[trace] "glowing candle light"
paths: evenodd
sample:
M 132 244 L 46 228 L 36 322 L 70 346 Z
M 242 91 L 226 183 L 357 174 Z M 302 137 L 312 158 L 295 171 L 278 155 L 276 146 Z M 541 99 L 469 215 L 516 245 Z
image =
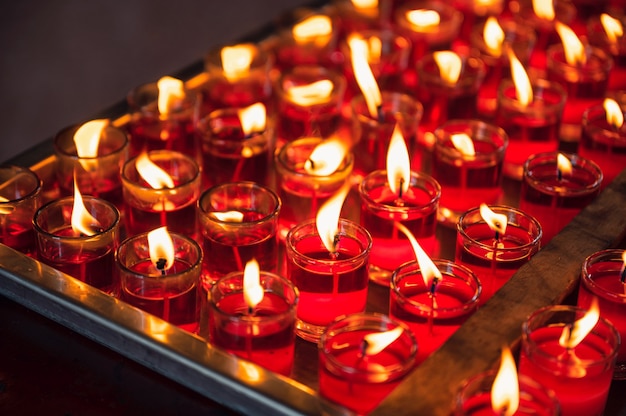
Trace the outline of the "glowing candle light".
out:
M 229 46 L 222 48 L 220 52 L 224 74 L 229 82 L 234 82 L 249 75 L 251 63 L 252 63 L 254 50 L 252 46 L 244 44 L 244 45 Z

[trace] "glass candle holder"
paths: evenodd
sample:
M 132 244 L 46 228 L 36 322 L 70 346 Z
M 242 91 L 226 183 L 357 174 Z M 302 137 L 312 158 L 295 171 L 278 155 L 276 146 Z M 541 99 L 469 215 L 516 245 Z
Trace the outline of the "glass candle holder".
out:
M 401 133 L 413 158 L 414 165 L 420 165 L 421 154 L 417 154 L 417 131 L 423 112 L 423 106 L 410 95 L 394 92 L 382 91 L 382 101 L 377 119 L 373 118 L 369 112 L 367 104 L 363 95 L 356 96 L 351 102 L 352 134 L 353 145 L 352 149 L 355 159 L 355 164 L 353 174 L 356 183 L 372 171 L 386 168 L 386 157 L 390 141 L 395 127 L 397 126 Z
M 137 165 L 137 157 L 131 159 L 125 163 L 121 174 L 124 200 L 126 204 L 126 228 L 129 236 L 149 231 L 164 226 L 168 226 L 168 230 L 191 236 L 196 235 L 196 224 L 195 205 L 200 194 L 201 178 L 200 171 L 194 159 L 178 152 L 162 150 L 148 152 L 149 159 L 169 175 L 173 181 L 174 187 L 170 188 L 152 188 L 139 172 Z
M 494 125 L 478 120 L 450 120 L 435 130 L 434 134 L 436 139 L 433 151 L 432 172 L 433 177 L 440 183 L 442 189 L 439 212 L 439 219 L 446 224 L 456 224 L 459 216 L 467 210 L 483 203 L 492 204 L 497 203 L 502 193 L 502 168 L 506 150 L 508 146 L 508 136 L 504 130 Z M 467 154 L 458 149 L 452 140 L 452 136 L 458 134 L 466 134 L 472 141 L 475 154 Z
M 547 63 L 548 79 L 561 84 L 567 95 L 562 117 L 561 134 L 562 138 L 576 141 L 580 140 L 581 130 L 580 120 L 586 108 L 596 104 L 600 104 L 605 96 L 607 90 L 609 75 L 613 65 L 613 58 L 600 48 L 587 46 L 585 53 L 587 57 L 585 63 L 572 65 L 567 62 L 562 43 L 550 47 L 547 51 Z
M 158 108 L 159 89 L 157 82 L 142 84 L 129 92 L 127 96 L 127 102 L 130 114 L 130 120 L 126 126 L 130 136 L 130 157 L 135 156 L 144 151 L 163 150 L 176 151 L 194 158 L 198 164 L 201 160 L 201 151 L 200 140 L 195 131 L 195 125 L 202 101 L 198 92 L 184 90 L 185 97 L 176 101 L 176 105 L 172 106 L 167 114 L 161 114 Z
M 463 15 L 463 19 L 458 39 L 468 39 L 475 28 L 483 25 L 486 20 L 491 16 L 499 16 L 504 12 L 506 2 L 503 0 L 478 1 L 474 0 L 455 0 L 451 3 L 457 10 L 461 11 Z
M 483 61 L 477 58 L 460 56 L 462 63 L 462 68 L 457 82 L 451 83 L 444 79 L 441 75 L 433 54 L 431 53 L 423 57 L 417 64 L 417 70 L 419 82 L 417 89 L 417 98 L 424 107 L 424 113 L 420 125 L 420 130 L 431 133 L 438 127 L 450 119 L 466 119 L 477 118 L 477 95 L 484 78 L 486 71 Z M 428 148 L 432 148 L 432 143 L 424 143 Z
M 317 145 L 321 144 L 324 139 L 313 137 L 299 139 L 284 146 L 275 156 L 275 167 L 277 175 L 277 187 L 279 196 L 283 204 L 279 219 L 279 239 L 284 240 L 288 231 L 296 225 L 315 217 L 319 208 L 348 181 L 353 170 L 354 158 L 351 152 L 347 154 L 343 162 L 335 172 L 329 175 L 317 176 L 306 171 L 304 165 Z
M 62 196 L 73 196 L 75 181 L 82 195 L 89 195 L 107 200 L 123 211 L 122 185 L 120 175 L 121 168 L 128 158 L 129 141 L 126 132 L 121 129 L 111 125 L 106 126 L 100 135 L 96 157 L 82 157 L 78 156 L 74 135 L 81 125 L 73 125 L 62 130 L 54 138 L 54 151 L 56 158 L 56 179 Z
M 544 246 L 586 206 L 599 194 L 602 181 L 602 170 L 592 161 L 570 154 L 561 153 L 572 165 L 572 173 L 561 173 L 558 167 L 558 152 L 532 155 L 524 165 L 524 177 L 522 183 L 520 202 L 519 208 L 536 218 L 542 227 L 542 246 Z
M 75 232 L 72 228 L 71 220 L 73 209 L 74 197 L 66 197 L 49 202 L 37 210 L 33 219 L 33 226 L 35 231 L 38 259 L 43 262 L 91 286 L 113 295 L 117 293 L 118 283 L 114 276 L 114 255 L 119 242 L 119 234 L 120 213 L 114 205 L 104 200 L 88 196 L 82 196 L 85 209 L 99 222 L 100 228 L 95 234 L 90 236 Z
M 222 278 L 210 288 L 209 305 L 209 315 L 210 341 L 213 345 L 257 364 L 277 373 L 290 376 L 294 361 L 295 328 L 296 308 L 298 300 L 298 292 L 291 282 L 277 274 L 260 271 L 260 284 L 264 293 L 262 301 L 254 307 L 251 313 L 244 297 L 244 282 L 243 272 L 234 272 Z
M 0 168 L 0 242 L 22 253 L 33 256 L 35 252 L 35 240 L 33 228 L 33 219 L 34 215 L 41 205 L 41 198 L 42 182 L 36 173 L 27 168 L 3 164 Z
M 527 69 L 536 39 L 536 34 L 532 28 L 503 18 L 496 20 L 499 26 L 504 33 L 504 38 L 499 47 L 494 48 L 487 43 L 485 36 L 493 37 L 491 33 L 485 34 L 485 24 L 476 25 L 469 36 L 471 55 L 476 56 L 485 63 L 486 71 L 485 77 L 478 93 L 478 111 L 482 118 L 494 118 L 497 106 L 497 91 L 503 79 L 511 79 L 510 60 L 506 51 L 511 50 L 523 66 Z
M 367 175 L 360 185 L 359 190 L 361 205 L 360 223 L 372 235 L 372 247 L 369 259 L 369 277 L 373 281 L 384 286 L 389 286 L 390 279 L 393 271 L 402 264 L 415 258 L 415 254 L 408 238 L 394 226 L 394 222 L 398 222 L 408 228 L 424 250 L 430 256 L 436 256 L 439 251 L 439 243 L 435 234 L 437 222 L 437 212 L 441 195 L 441 188 L 438 182 L 427 174 L 411 172 L 409 188 L 400 198 L 390 189 L 387 177 L 387 170 L 377 170 Z
M 246 263 L 252 259 L 256 259 L 261 270 L 277 272 L 278 244 L 277 237 L 278 219 L 281 208 L 281 200 L 270 188 L 251 182 L 233 182 L 214 186 L 203 193 L 198 202 L 198 218 L 204 253 L 203 272 L 203 288 L 207 289 L 220 278 L 234 271 L 243 271 Z
M 559 134 L 564 106 L 567 96 L 564 90 L 559 84 L 543 80 L 536 80 L 533 84 L 533 101 L 524 106 L 516 97 L 516 90 L 512 80 L 504 80 L 501 84 L 498 93 L 496 116 L 494 123 L 504 129 L 509 137 L 509 145 L 506 153 L 503 167 L 505 175 L 517 180 L 521 180 L 523 173 L 523 165 L 530 155 L 537 153 L 551 152 L 556 151 L 559 145 Z
M 116 264 L 120 279 L 119 299 L 129 304 L 152 314 L 170 323 L 190 332 L 198 331 L 199 313 L 199 293 L 198 289 L 202 262 L 202 250 L 194 240 L 178 233 L 170 232 L 174 250 L 174 263 L 168 270 L 160 270 L 153 264 L 150 254 L 147 233 L 136 235 L 123 241 L 117 250 L 116 257 Z
M 390 302 L 389 315 L 394 319 L 404 322 L 415 335 L 419 343 L 419 347 L 416 360 L 418 364 L 422 362 L 442 345 L 477 309 L 481 292 L 481 283 L 473 272 L 466 267 L 456 264 L 449 260 L 433 259 L 433 262 L 442 275 L 441 279 L 433 292 L 431 285 L 427 285 L 419 265 L 415 260 L 405 263 L 395 270 L 391 279 Z
M 301 293 L 297 310 L 296 335 L 308 341 L 317 342 L 327 325 L 339 316 L 365 311 L 368 289 L 368 259 L 372 244 L 371 235 L 362 227 L 346 219 L 340 218 L 338 226 L 338 236 L 337 251 L 333 255 L 325 248 L 317 230 L 315 220 L 307 221 L 298 225 L 290 230 L 286 239 L 287 275 Z
M 490 415 L 496 414 L 492 406 L 491 392 L 497 372 L 492 370 L 474 376 L 463 382 L 455 397 L 455 405 L 454 416 L 467 416 Z M 560 407 L 554 392 L 532 379 L 524 376 L 518 376 L 518 380 L 520 399 L 519 406 L 514 415 L 519 416 L 529 415 L 538 416 L 560 416 Z
M 581 318 L 586 311 L 577 307 L 560 305 L 542 308 L 533 313 L 522 325 L 522 343 L 519 364 L 520 375 L 529 377 L 546 387 L 553 390 L 561 406 L 561 415 L 602 415 L 613 375 L 615 361 L 620 342 L 618 333 L 612 324 L 602 317 L 590 332 L 576 348 L 566 349 L 559 344 L 559 339 L 567 326 L 573 325 L 574 321 Z
M 207 114 L 215 109 L 228 108 L 242 108 L 247 107 L 257 102 L 263 102 L 269 109 L 272 98 L 272 88 L 270 76 L 270 71 L 274 63 L 274 58 L 273 54 L 260 48 L 258 44 L 248 43 L 233 45 L 227 45 L 211 51 L 206 55 L 204 62 L 208 80 L 202 87 L 203 114 Z M 249 65 L 243 68 L 237 67 L 238 60 L 230 64 L 230 56 L 223 51 L 228 50 L 239 50 L 243 53 L 249 53 L 250 60 Z M 224 56 L 227 60 L 224 66 Z M 234 65 L 233 69 L 228 65 Z
M 475 273 L 482 284 L 481 304 L 485 303 L 500 287 L 504 285 L 519 268 L 530 260 L 533 255 L 539 251 L 542 234 L 541 226 L 536 219 L 520 210 L 505 206 L 488 206 L 494 213 L 505 215 L 507 219 L 506 234 L 496 236 L 482 216 L 478 207 L 473 208 L 464 213 L 459 219 L 457 226 L 457 236 L 455 254 L 455 262 L 467 267 Z
M 382 28 L 388 28 L 391 23 L 386 2 L 382 1 L 372 6 L 355 4 L 352 0 L 340 0 L 333 3 L 338 20 L 337 25 L 339 29 L 339 39 L 343 39 L 351 33 L 372 30 L 378 30 Z
M 281 147 L 285 142 L 289 142 L 301 137 L 312 136 L 328 137 L 336 133 L 340 126 L 342 117 L 341 111 L 346 85 L 345 78 L 340 73 L 316 66 L 299 66 L 289 70 L 282 72 L 277 82 L 276 92 L 277 106 L 277 147 Z M 306 95 L 296 94 L 294 88 L 302 87 L 307 88 L 317 83 L 328 81 L 333 85 L 328 94 L 310 92 Z
M 581 308 L 586 309 L 591 305 L 593 297 L 597 298 L 600 310 L 600 315 L 612 323 L 620 334 L 622 340 L 626 339 L 626 286 L 623 281 L 624 271 L 624 250 L 618 249 L 610 249 L 596 252 L 586 258 L 582 266 L 580 285 L 577 304 Z M 619 380 L 626 380 L 626 344 L 622 342 L 617 353 L 616 363 L 613 378 Z
M 337 403 L 358 414 L 366 414 L 374 410 L 379 403 L 400 384 L 403 379 L 414 367 L 418 345 L 412 333 L 402 324 L 384 315 L 367 313 L 348 315 L 332 323 L 324 333 L 318 343 L 319 357 L 319 389 L 322 397 L 332 402 Z M 377 354 L 368 355 L 364 354 L 364 341 L 366 336 L 393 330 L 399 327 L 404 328 L 397 339 Z
M 607 15 L 617 20 L 622 27 L 622 34 L 617 33 L 613 33 L 613 29 L 610 29 L 612 34 L 609 38 L 607 31 L 601 21 L 599 16 L 592 16 L 587 20 L 586 31 L 588 38 L 590 44 L 600 48 L 613 57 L 614 65 L 609 75 L 608 90 L 618 90 L 626 88 L 626 37 L 623 33 L 623 28 L 626 27 L 626 16 L 622 13 L 614 13 Z
M 394 21 L 395 29 L 402 35 L 408 38 L 412 44 L 412 52 L 411 65 L 415 64 L 429 53 L 434 51 L 450 49 L 454 40 L 457 39 L 463 19 L 463 14 L 452 5 L 441 1 L 433 0 L 408 1 L 396 8 L 394 16 Z M 439 21 L 435 23 L 418 19 L 417 21 L 411 18 L 411 13 L 416 10 L 435 11 L 439 17 Z
M 609 123 L 607 120 L 607 113 L 605 109 L 602 105 L 595 105 L 587 109 L 584 113 L 582 119 L 582 132 L 581 139 L 578 150 L 579 156 L 592 160 L 600 166 L 604 176 L 602 186 L 603 188 L 612 182 L 615 178 L 626 166 L 626 123 L 619 127 Z M 622 114 L 626 114 L 626 109 L 622 108 Z
M 198 123 L 198 133 L 202 138 L 203 167 L 202 172 L 206 186 L 211 186 L 227 182 L 248 181 L 255 181 L 265 185 L 268 181 L 269 166 L 274 140 L 273 127 L 267 126 L 263 131 L 244 134 L 237 108 L 224 108 L 212 112 Z

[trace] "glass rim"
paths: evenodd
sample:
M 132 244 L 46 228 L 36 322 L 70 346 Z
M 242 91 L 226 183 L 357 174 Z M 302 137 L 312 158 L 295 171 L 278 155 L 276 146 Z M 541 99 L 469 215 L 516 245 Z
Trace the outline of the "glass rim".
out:
M 148 155 L 155 154 L 161 155 L 167 153 L 178 158 L 179 160 L 183 160 L 193 168 L 193 175 L 188 179 L 171 188 L 161 188 L 157 189 L 143 185 L 129 178 L 127 174 L 127 169 L 137 169 L 134 166 L 139 155 L 133 157 L 126 161 L 122 167 L 120 176 L 123 184 L 144 191 L 153 192 L 157 194 L 162 193 L 168 194 L 186 187 L 191 186 L 195 183 L 200 181 L 201 177 L 201 171 L 196 160 L 186 154 L 172 150 L 161 149 L 157 150 L 151 150 L 147 152 Z M 172 160 L 172 156 L 168 158 L 164 158 L 163 160 Z
M 23 202 L 27 200 L 35 198 L 42 193 L 43 185 L 43 181 L 38 174 L 29 168 L 16 165 L 8 164 L 0 165 L 0 171 L 5 169 L 15 171 L 18 176 L 21 173 L 27 175 L 33 179 L 35 184 L 32 190 L 18 198 L 12 199 L 5 201 L 0 201 L 0 206 L 7 206 Z M 0 183 L 0 189 L 5 186 L 6 183 L 13 180 L 16 176 L 15 174 L 7 181 Z

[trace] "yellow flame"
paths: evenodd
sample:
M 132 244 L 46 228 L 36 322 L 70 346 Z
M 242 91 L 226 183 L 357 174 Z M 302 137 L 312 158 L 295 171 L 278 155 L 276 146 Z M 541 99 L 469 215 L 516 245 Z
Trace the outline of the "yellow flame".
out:
M 328 176 L 335 172 L 341 165 L 348 151 L 348 145 L 336 136 L 323 141 L 316 146 L 304 164 L 304 168 L 307 173 L 314 176 Z
M 481 216 L 486 223 L 492 231 L 501 233 L 499 235 L 504 235 L 506 231 L 507 223 L 507 219 L 506 215 L 502 214 L 497 214 L 490 209 L 485 203 L 480 205 L 480 212 Z
M 291 100 L 295 103 L 302 106 L 307 106 L 329 102 L 334 86 L 333 82 L 327 79 L 318 81 L 309 84 L 300 86 L 295 86 L 288 88 L 287 93 Z
M 528 75 L 525 69 L 519 60 L 515 55 L 513 51 L 509 50 L 508 54 L 510 62 L 512 77 L 515 88 L 516 96 L 517 100 L 524 106 L 528 106 L 534 99 L 531 83 Z
M 157 83 L 159 93 L 157 105 L 160 114 L 165 115 L 170 113 L 170 109 L 178 102 L 185 98 L 184 85 L 182 81 L 172 77 L 166 76 L 159 79 Z
M 227 46 L 221 49 L 220 53 L 224 75 L 228 81 L 233 82 L 245 77 L 248 76 L 250 67 L 254 54 L 254 46 L 247 44 L 241 44 L 243 45 Z
M 352 0 L 352 3 L 356 8 L 361 9 L 367 9 L 374 8 L 378 7 L 378 0 Z
M 502 28 L 494 16 L 490 16 L 485 23 L 483 31 L 483 35 L 485 43 L 488 48 L 490 53 L 494 56 L 499 57 L 502 52 L 502 46 L 505 38 L 505 34 Z
M 568 26 L 558 21 L 555 22 L 555 27 L 560 37 L 562 42 L 566 60 L 569 65 L 584 65 L 586 62 L 586 56 L 584 46 L 573 30 Z
M 410 162 L 409 154 L 407 146 L 402 134 L 396 123 L 391 137 L 386 158 L 387 176 L 388 183 L 391 191 L 396 194 L 408 192 L 411 177 Z
M 140 176 L 154 189 L 174 188 L 175 185 L 170 175 L 151 161 L 146 152 L 142 152 L 136 159 L 136 168 Z
M 440 271 L 424 250 L 408 228 L 399 222 L 394 222 L 394 226 L 406 236 L 412 247 L 417 261 L 426 287 L 429 288 L 434 280 L 440 281 L 442 279 L 442 275 Z
M 294 38 L 297 42 L 307 42 L 321 36 L 329 36 L 332 32 L 332 21 L 328 16 L 316 15 L 304 20 L 293 27 L 292 31 Z
M 392 343 L 399 338 L 403 331 L 403 327 L 399 326 L 395 328 L 387 331 L 370 333 L 364 336 L 365 347 L 364 351 L 364 355 L 369 356 L 375 355 L 381 352 Z
M 495 414 L 505 416 L 511 416 L 516 412 L 519 406 L 520 395 L 517 371 L 515 361 L 509 348 L 506 345 L 502 350 L 500 367 L 492 385 L 491 396 L 492 408 Z
M 91 236 L 96 234 L 101 226 L 98 220 L 91 215 L 87 210 L 84 204 L 82 196 L 75 181 L 74 182 L 74 196 L 73 207 L 71 217 L 71 227 L 75 234 L 80 235 Z
M 563 174 L 569 175 L 571 174 L 573 169 L 571 161 L 565 156 L 563 154 L 559 153 L 557 156 L 557 169 Z
M 542 19 L 549 20 L 551 21 L 555 19 L 555 12 L 553 2 L 552 0 L 532 0 L 533 10 L 536 16 Z
M 371 64 L 376 64 L 380 62 L 382 54 L 382 50 L 383 46 L 382 41 L 379 36 L 370 36 L 367 41 L 367 61 Z
M 606 98 L 603 102 L 603 106 L 605 110 L 607 123 L 616 128 L 622 128 L 624 121 L 624 115 L 619 104 L 615 100 L 610 98 Z
M 98 148 L 101 135 L 103 130 L 109 123 L 109 119 L 98 119 L 89 121 L 81 125 L 74 134 L 73 139 L 76 146 L 77 154 L 80 158 L 93 158 L 98 156 Z
M 242 127 L 243 132 L 246 136 L 255 133 L 263 132 L 266 127 L 266 122 L 267 118 L 265 105 L 262 103 L 256 103 L 252 105 L 238 110 L 238 114 Z
M 622 37 L 624 33 L 622 23 L 617 19 L 603 12 L 600 17 L 601 23 L 609 41 L 612 44 L 617 44 L 618 38 Z
M 258 262 L 254 258 L 246 263 L 244 271 L 243 284 L 243 295 L 246 303 L 251 310 L 262 301 L 264 297 L 264 290 L 260 283 L 260 270 Z
M 382 96 L 380 90 L 368 61 L 368 43 L 358 35 L 352 35 L 348 40 L 351 52 L 351 61 L 355 77 L 358 85 L 363 94 L 369 111 L 372 118 L 378 119 L 378 110 L 382 102 Z
M 210 216 L 220 221 L 226 222 L 239 223 L 243 222 L 244 216 L 243 212 L 237 211 L 225 211 L 221 212 L 210 212 Z
M 166 227 L 164 226 L 148 232 L 147 236 L 149 253 L 151 261 L 156 268 L 161 271 L 169 270 L 173 266 L 175 258 L 175 253 L 173 241 Z M 160 263 L 165 259 L 165 265 Z
M 593 297 L 588 310 L 581 318 L 577 320 L 570 326 L 566 326 L 563 331 L 559 340 L 559 345 L 567 349 L 575 348 L 592 330 L 598 321 L 600 315 L 597 297 Z
M 338 227 L 341 209 L 350 189 L 350 183 L 346 182 L 343 186 L 320 207 L 316 217 L 316 227 L 323 244 L 330 253 L 336 253 L 336 238 L 338 234 Z
M 422 9 L 418 9 L 416 10 L 411 10 L 406 12 L 406 18 L 408 22 L 418 30 L 423 31 L 428 31 L 435 30 L 438 26 L 441 20 L 440 16 L 438 12 L 434 10 Z
M 433 57 L 437 65 L 443 80 L 451 84 L 456 84 L 460 76 L 462 68 L 462 61 L 459 55 L 452 51 L 437 51 L 433 53 Z
M 451 135 L 451 140 L 455 148 L 460 151 L 463 155 L 470 156 L 475 155 L 475 150 L 473 140 L 465 133 L 460 133 Z

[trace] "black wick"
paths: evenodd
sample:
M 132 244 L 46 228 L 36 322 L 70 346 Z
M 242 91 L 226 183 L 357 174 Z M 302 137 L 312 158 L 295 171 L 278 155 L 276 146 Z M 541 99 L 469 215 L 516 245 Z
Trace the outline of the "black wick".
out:
M 623 270 L 622 269 L 620 280 L 622 284 L 626 283 L 626 268 L 625 266 Z
M 558 169 L 557 167 L 557 180 L 560 181 L 562 180 L 562 173 L 561 169 Z
M 384 122 L 384 114 L 382 110 L 382 105 L 378 105 L 377 108 L 378 123 L 383 124 Z
M 366 351 L 369 345 L 368 341 L 365 339 L 363 339 L 361 344 L 360 347 L 360 353 L 361 357 L 365 357 L 366 355 Z
M 167 262 L 166 259 L 162 258 L 159 258 L 156 263 L 156 268 L 161 271 L 161 275 L 165 275 L 165 267 Z
M 315 169 L 315 162 L 311 159 L 309 157 L 308 162 L 310 163 L 311 169 Z
M 404 178 L 400 178 L 399 181 L 399 185 L 398 198 L 401 199 L 403 195 L 403 188 Z
M 435 296 L 435 292 L 440 280 L 438 277 L 434 277 L 431 284 L 430 288 L 429 292 L 430 291 L 431 296 Z

